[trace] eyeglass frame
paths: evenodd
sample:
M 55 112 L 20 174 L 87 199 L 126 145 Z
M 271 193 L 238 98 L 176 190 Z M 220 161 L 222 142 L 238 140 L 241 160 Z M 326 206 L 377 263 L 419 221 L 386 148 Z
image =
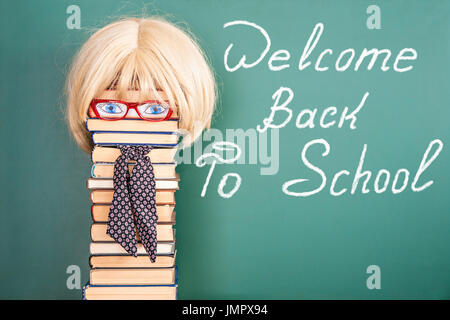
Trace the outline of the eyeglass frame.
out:
M 165 121 L 169 120 L 173 113 L 173 110 L 167 105 L 167 101 L 165 101 L 166 105 L 163 107 L 168 108 L 167 114 L 164 118 L 158 119 L 147 119 L 143 117 L 137 107 L 144 104 L 150 103 L 157 104 L 161 104 L 161 101 L 157 100 L 148 100 L 141 102 L 128 102 L 120 100 L 108 99 L 93 99 L 90 104 L 89 109 L 91 109 L 94 113 L 97 118 L 107 121 L 116 121 L 124 119 L 127 115 L 130 109 L 134 109 L 137 115 L 144 121 L 157 122 Z M 100 115 L 96 107 L 97 104 L 102 103 L 107 103 L 105 102 L 120 103 L 126 105 L 127 109 L 123 117 L 119 118 L 110 118 L 108 119 L 101 116 Z

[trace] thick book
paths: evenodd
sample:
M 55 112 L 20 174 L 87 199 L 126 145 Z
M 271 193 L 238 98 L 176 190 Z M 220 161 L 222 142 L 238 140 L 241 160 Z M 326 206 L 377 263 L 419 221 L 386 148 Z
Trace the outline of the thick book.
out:
M 175 259 L 176 253 L 173 255 L 157 255 L 155 262 L 152 263 L 147 255 L 140 255 L 136 257 L 127 255 L 91 255 L 89 259 L 89 263 L 91 268 L 154 268 L 167 268 L 175 266 Z
M 179 135 L 176 133 L 165 133 L 157 132 L 147 133 L 113 132 L 94 132 L 92 135 L 92 139 L 94 144 L 103 145 L 120 145 L 124 144 L 129 145 L 144 145 L 161 146 L 174 147 L 178 145 Z
M 157 205 L 156 210 L 158 218 L 158 223 L 166 223 L 175 224 L 176 216 L 173 205 Z M 110 208 L 110 205 L 94 204 L 91 208 L 92 220 L 95 222 L 107 222 Z
M 105 269 L 99 268 L 90 270 L 90 283 L 93 285 L 154 285 L 175 284 L 175 266 L 170 268 L 134 268 L 112 269 Z
M 121 154 L 120 149 L 113 147 L 107 147 L 95 146 L 93 150 L 91 158 L 93 163 L 101 162 L 105 162 L 114 163 Z M 153 148 L 148 154 L 150 159 L 153 164 L 158 163 L 171 163 L 175 162 L 174 158 L 178 148 Z
M 121 120 L 113 121 L 108 121 L 96 118 L 89 118 L 86 122 L 86 126 L 89 131 L 94 132 L 112 132 L 116 131 L 121 132 L 169 132 L 173 133 L 178 131 L 178 119 L 170 119 L 166 121 L 159 121 L 155 122 L 149 121 L 144 121 L 140 119 L 130 119 L 126 118 Z
M 93 190 L 91 193 L 91 202 L 94 204 L 111 204 L 113 199 L 114 190 Z M 156 199 L 156 205 L 175 205 L 175 198 L 174 194 L 176 190 L 156 190 L 155 201 Z
M 89 190 L 106 189 L 113 189 L 113 179 L 109 178 L 89 178 L 87 181 L 87 187 Z M 159 190 L 176 190 L 180 189 L 178 184 L 179 178 L 174 178 L 176 179 L 156 179 L 155 182 L 155 188 Z
M 98 285 L 86 284 L 83 288 L 83 300 L 177 300 L 177 279 L 175 279 L 175 284 L 163 285 Z
M 107 223 L 93 223 L 91 226 L 91 240 L 94 242 L 114 242 L 114 239 L 112 238 L 106 233 L 107 229 Z M 168 224 L 157 224 L 156 228 L 157 232 L 157 241 L 164 242 L 171 242 L 175 240 L 173 226 Z M 140 241 L 139 233 L 137 231 L 137 240 Z
M 153 166 L 154 171 L 155 179 L 175 179 L 177 178 L 175 170 L 176 163 L 154 163 Z M 112 179 L 114 174 L 114 163 L 93 163 L 91 171 L 91 177 L 96 178 L 108 178 Z M 135 164 L 129 164 L 130 174 Z
M 128 255 L 127 251 L 119 244 L 113 242 L 109 243 L 97 242 L 92 242 L 90 245 L 90 255 Z M 175 252 L 175 242 L 157 242 L 157 255 L 173 255 Z M 148 257 L 146 251 L 144 247 L 141 243 L 138 243 L 137 248 L 137 255 L 144 255 Z

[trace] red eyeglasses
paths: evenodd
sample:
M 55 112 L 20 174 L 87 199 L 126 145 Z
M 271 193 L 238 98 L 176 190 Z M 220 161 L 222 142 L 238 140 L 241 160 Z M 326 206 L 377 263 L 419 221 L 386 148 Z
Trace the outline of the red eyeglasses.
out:
M 90 104 L 90 108 L 98 118 L 111 121 L 124 119 L 127 115 L 130 109 L 133 109 L 142 120 L 151 121 L 165 121 L 169 119 L 173 112 L 171 108 L 166 103 L 155 100 L 150 100 L 138 103 L 132 102 L 127 102 L 118 100 L 100 99 L 93 99 Z

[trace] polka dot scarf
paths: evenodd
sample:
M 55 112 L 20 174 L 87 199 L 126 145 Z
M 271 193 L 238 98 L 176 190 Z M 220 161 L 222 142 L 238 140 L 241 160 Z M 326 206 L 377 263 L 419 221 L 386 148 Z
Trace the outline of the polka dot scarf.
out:
M 116 160 L 114 167 L 114 174 L 113 178 L 114 194 L 108 217 L 107 234 L 123 247 L 130 255 L 137 256 L 137 238 L 136 229 L 140 236 L 141 241 L 149 256 L 152 263 L 156 258 L 157 236 L 156 227 L 157 221 L 155 196 L 156 194 L 153 167 L 149 158 L 147 155 L 153 147 L 149 146 L 119 146 L 122 154 Z M 136 164 L 133 169 L 130 176 L 128 168 L 128 164 L 130 160 L 136 160 Z

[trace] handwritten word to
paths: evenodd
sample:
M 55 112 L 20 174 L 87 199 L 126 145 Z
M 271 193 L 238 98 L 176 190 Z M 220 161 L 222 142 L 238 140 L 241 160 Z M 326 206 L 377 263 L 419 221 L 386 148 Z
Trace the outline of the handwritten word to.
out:
M 330 66 L 330 60 L 333 59 L 335 70 L 341 72 L 348 70 L 354 61 L 353 71 L 358 71 L 363 62 L 370 57 L 370 61 L 367 65 L 368 70 L 372 69 L 380 54 L 384 54 L 384 58 L 380 68 L 383 72 L 390 70 L 389 61 L 392 54 L 391 50 L 387 49 L 379 49 L 375 48 L 371 49 L 364 48 L 356 58 L 356 50 L 352 48 L 348 48 L 335 55 L 332 49 L 328 48 L 320 52 L 314 63 L 314 70 L 321 72 L 329 70 Z M 224 63 L 225 67 L 228 72 L 233 72 L 241 68 L 247 69 L 257 66 L 266 56 L 271 48 L 271 40 L 266 30 L 255 23 L 241 20 L 224 23 L 224 28 L 228 28 L 234 26 L 246 26 L 252 28 L 257 31 L 265 42 L 265 46 L 257 59 L 251 62 L 247 62 L 247 55 L 243 53 L 238 63 L 233 66 L 230 66 L 228 55 L 234 46 L 234 43 L 229 44 L 224 53 Z M 319 22 L 315 26 L 307 42 L 299 59 L 298 68 L 301 71 L 309 67 L 313 63 L 309 59 L 314 50 L 319 42 L 324 30 L 324 24 Z M 281 49 L 272 53 L 267 63 L 270 71 L 280 71 L 290 67 L 291 53 L 287 50 Z M 411 48 L 403 48 L 397 54 L 392 65 L 394 72 L 405 72 L 413 69 L 413 65 L 400 66 L 400 62 L 417 59 L 417 53 L 415 49 Z
M 321 182 L 319 186 L 311 190 L 305 191 L 293 191 L 291 187 L 308 182 L 308 179 L 296 179 L 285 182 L 282 187 L 282 191 L 288 195 L 298 197 L 307 197 L 321 192 L 327 185 L 327 177 L 324 171 L 310 162 L 307 157 L 307 153 L 310 147 L 316 145 L 320 145 L 324 147 L 322 155 L 324 157 L 328 155 L 330 151 L 330 145 L 325 139 L 315 139 L 305 144 L 302 151 L 301 156 L 302 161 L 306 167 L 318 174 L 321 178 Z M 362 179 L 362 184 L 361 191 L 365 194 L 371 191 L 367 185 L 371 182 L 374 191 L 379 194 L 386 191 L 390 183 L 391 173 L 386 169 L 380 169 L 376 175 L 373 183 L 369 180 L 375 175 L 369 170 L 363 170 L 364 161 L 368 145 L 364 144 L 359 162 L 353 174 L 353 179 L 347 179 L 347 184 L 351 183 L 350 193 L 354 195 Z M 418 185 L 420 177 L 436 158 L 437 158 L 443 147 L 443 142 L 439 139 L 435 139 L 429 143 L 414 177 L 411 184 L 412 191 L 419 192 L 424 190 L 432 185 L 433 181 L 431 180 L 421 185 Z M 393 194 L 398 194 L 406 189 L 409 181 L 410 171 L 404 168 L 400 168 L 395 174 L 390 189 Z M 329 189 L 331 195 L 338 196 L 345 194 L 349 188 L 342 188 L 336 191 L 336 186 L 339 180 L 351 175 L 350 170 L 341 170 L 334 174 Z M 436 149 L 430 157 L 430 152 L 436 144 Z
M 212 152 L 210 153 L 206 153 L 199 157 L 196 161 L 196 167 L 202 167 L 207 164 L 207 160 L 211 158 L 211 166 L 201 193 L 201 197 L 205 196 L 209 183 L 217 162 L 229 164 L 236 162 L 240 158 L 241 154 L 241 150 L 238 145 L 231 142 L 223 141 L 213 143 L 212 149 L 220 152 L 227 151 L 235 153 L 235 155 L 229 159 L 225 159 L 216 153 Z M 218 186 L 217 190 L 219 195 L 224 198 L 231 198 L 238 190 L 241 184 L 242 180 L 241 176 L 236 173 L 226 173 L 222 178 Z M 234 187 L 227 193 L 224 192 L 224 189 L 227 183 L 228 178 L 233 177 L 236 179 Z

